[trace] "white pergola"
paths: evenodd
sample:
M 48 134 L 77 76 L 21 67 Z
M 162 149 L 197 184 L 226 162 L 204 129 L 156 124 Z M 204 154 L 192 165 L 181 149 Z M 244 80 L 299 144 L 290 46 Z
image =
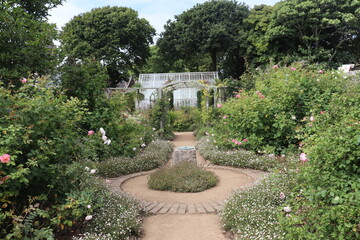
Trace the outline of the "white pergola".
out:
M 218 72 L 185 72 L 181 73 L 161 73 L 139 74 L 139 82 L 141 86 L 136 88 L 129 88 L 127 83 L 124 87 L 110 88 L 106 88 L 106 93 L 109 98 L 113 92 L 123 92 L 121 93 L 136 91 L 144 95 L 144 99 L 136 103 L 138 109 L 148 109 L 155 100 L 160 97 L 163 91 L 172 91 L 174 99 L 173 98 L 174 108 L 179 108 L 182 106 L 188 106 L 197 107 L 197 92 L 202 89 L 207 88 L 221 91 L 221 87 L 214 86 L 217 78 L 218 80 Z M 216 102 L 219 96 L 217 91 L 215 91 L 214 100 Z M 208 99 L 207 100 L 207 106 L 208 104 Z
M 140 74 L 139 78 L 139 82 L 141 85 L 140 93 L 144 94 L 144 99 L 140 103 L 140 108 L 149 108 L 151 102 L 155 100 L 164 89 L 169 89 L 173 91 L 174 101 L 174 107 L 178 108 L 182 106 L 190 106 L 194 107 L 197 106 L 197 92 L 204 87 L 209 86 L 215 88 L 215 80 L 218 79 L 218 72 L 184 72 L 182 73 L 160 73 L 144 74 Z

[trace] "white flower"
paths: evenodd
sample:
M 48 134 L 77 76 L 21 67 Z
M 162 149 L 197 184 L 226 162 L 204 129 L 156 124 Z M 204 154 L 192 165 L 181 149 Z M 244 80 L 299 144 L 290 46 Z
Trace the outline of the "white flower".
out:
M 214 136 L 214 134 L 211 134 L 211 136 Z
M 104 129 L 103 129 L 101 126 L 100 131 L 103 137 L 104 136 L 105 136 L 106 133 Z
M 111 144 L 111 140 L 110 139 L 106 139 L 108 140 L 104 141 L 104 144 L 109 145 Z
M 284 206 L 284 211 L 287 213 L 291 212 L 291 208 L 287 206 L 285 208 Z
M 293 115 L 291 118 L 292 120 L 296 120 L 296 116 Z
M 91 174 L 95 174 L 96 173 L 96 169 L 91 169 L 90 172 Z
M 136 147 L 135 148 L 134 146 L 133 151 L 136 151 Z
M 155 129 L 157 128 L 152 128 L 153 131 L 157 130 Z
M 146 144 L 144 143 L 140 145 L 142 146 L 140 147 L 146 147 Z
M 91 215 L 89 215 L 85 217 L 86 222 L 87 221 L 91 220 L 93 216 Z
M 91 207 L 91 205 L 87 205 L 87 208 L 90 209 Z
M 86 166 L 84 169 L 86 171 L 90 171 L 90 168 Z
M 107 140 L 107 137 L 104 135 L 103 134 L 102 139 L 104 142 Z

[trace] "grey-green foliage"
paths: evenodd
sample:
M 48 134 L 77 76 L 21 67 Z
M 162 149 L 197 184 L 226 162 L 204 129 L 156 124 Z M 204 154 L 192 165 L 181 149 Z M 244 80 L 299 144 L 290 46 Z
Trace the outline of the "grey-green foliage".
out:
M 226 151 L 219 150 L 212 141 L 210 137 L 202 137 L 198 142 L 196 147 L 202 156 L 213 164 L 229 166 L 244 168 L 249 168 L 267 171 L 275 167 L 279 164 L 279 160 L 274 157 L 265 155 L 259 155 L 253 152 L 244 150 Z
M 117 177 L 123 175 L 130 174 L 136 172 L 144 171 L 153 169 L 163 165 L 168 161 L 173 150 L 173 146 L 171 142 L 158 140 L 149 144 L 149 146 L 141 154 L 133 158 L 117 157 L 110 158 L 97 164 L 97 168 L 100 176 L 105 177 Z
M 136 73 L 141 66 L 145 64 L 146 60 L 150 55 L 149 44 L 152 44 L 152 38 L 155 34 L 155 30 L 146 19 L 140 18 L 135 10 L 124 7 L 108 7 L 97 8 L 74 17 L 71 21 L 66 24 L 60 36 L 62 50 L 66 56 L 79 59 L 95 58 L 107 67 L 110 78 L 113 84 L 125 79 L 131 73 Z

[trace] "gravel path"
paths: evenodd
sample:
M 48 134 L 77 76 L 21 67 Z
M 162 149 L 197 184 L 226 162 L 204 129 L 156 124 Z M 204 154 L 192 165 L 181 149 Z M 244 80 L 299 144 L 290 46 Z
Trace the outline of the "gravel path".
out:
M 250 169 L 240 169 L 228 167 L 213 166 L 207 161 L 197 152 L 197 164 L 215 172 L 219 179 L 219 183 L 213 188 L 197 193 L 178 193 L 167 191 L 160 191 L 152 190 L 147 187 L 147 178 L 150 173 L 154 171 L 142 172 L 124 176 L 111 180 L 110 187 L 115 191 L 125 193 L 140 200 L 145 210 L 155 215 L 146 218 L 144 221 L 144 236 L 140 239 L 151 240 L 200 240 L 204 239 L 208 240 L 227 239 L 224 235 L 216 212 L 220 210 L 225 200 L 236 190 L 241 188 L 248 187 L 267 173 Z M 191 132 L 175 133 L 174 146 L 196 146 L 196 139 Z

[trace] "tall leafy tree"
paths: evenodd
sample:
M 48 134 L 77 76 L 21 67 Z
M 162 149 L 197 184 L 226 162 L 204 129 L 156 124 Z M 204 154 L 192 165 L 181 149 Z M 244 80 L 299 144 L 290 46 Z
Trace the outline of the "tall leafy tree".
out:
M 350 0 L 286 0 L 275 5 L 272 17 L 266 32 L 266 36 L 269 42 L 268 44 L 278 50 L 280 58 L 287 55 L 296 56 L 292 59 L 305 59 L 311 62 L 329 62 L 336 63 L 352 61 L 353 62 L 359 60 L 359 57 L 353 49 L 358 49 L 360 33 L 360 1 Z
M 165 26 L 165 30 L 158 41 L 159 50 L 161 55 L 167 60 L 175 64 L 178 60 L 182 60 L 188 65 L 195 62 L 196 59 L 209 58 L 211 61 L 208 70 L 218 70 L 223 67 L 222 64 L 227 61 L 229 63 L 233 61 L 232 65 L 243 68 L 243 59 L 239 50 L 241 47 L 241 41 L 238 41 L 238 35 L 242 33 L 243 21 L 247 16 L 249 11 L 248 7 L 235 1 L 223 0 L 212 0 L 204 3 L 195 5 L 194 7 L 176 16 L 174 21 L 168 21 Z M 237 73 L 231 72 L 230 75 L 240 75 Z
M 19 1 L 11 0 L 13 1 L 0 1 L 0 80 L 6 84 L 11 82 L 15 85 L 19 83 L 18 78 L 25 77 L 30 73 L 48 74 L 55 68 L 57 58 L 55 49 L 53 45 L 53 41 L 56 37 L 57 33 L 55 25 L 46 22 L 47 10 L 52 7 L 61 2 L 53 0 Z
M 93 9 L 92 11 L 74 17 L 71 21 L 66 24 L 60 36 L 61 46 L 64 54 L 71 59 L 77 58 L 78 59 L 95 58 L 107 67 L 108 73 L 111 80 L 111 84 L 113 85 L 127 78 L 129 74 L 136 73 L 145 63 L 150 54 L 149 46 L 152 42 L 152 38 L 155 34 L 155 29 L 151 27 L 148 21 L 144 19 L 140 19 L 137 12 L 132 9 L 124 7 L 110 7 L 106 7 Z

